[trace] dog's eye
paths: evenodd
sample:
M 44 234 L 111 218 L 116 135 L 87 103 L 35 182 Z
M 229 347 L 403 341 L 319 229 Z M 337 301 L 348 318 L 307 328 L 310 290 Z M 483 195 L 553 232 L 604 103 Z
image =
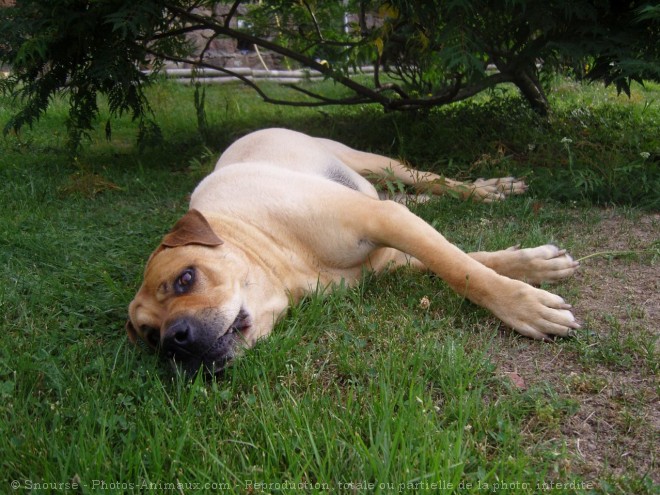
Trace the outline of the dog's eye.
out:
M 183 294 L 189 291 L 192 286 L 194 282 L 194 271 L 191 267 L 182 272 L 176 280 L 174 285 L 174 289 L 177 294 Z

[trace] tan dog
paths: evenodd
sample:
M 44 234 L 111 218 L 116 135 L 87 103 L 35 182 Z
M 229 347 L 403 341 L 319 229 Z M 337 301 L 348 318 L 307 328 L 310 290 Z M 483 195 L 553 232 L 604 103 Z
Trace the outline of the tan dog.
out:
M 562 298 L 527 284 L 561 279 L 572 274 L 578 266 L 564 251 L 552 246 L 466 254 L 447 241 L 441 234 L 398 202 L 380 200 L 376 189 L 361 175 L 380 176 L 389 175 L 426 193 L 439 193 L 449 190 L 488 201 L 504 198 L 506 194 L 524 192 L 524 184 L 508 177 L 470 184 L 451 181 L 430 173 L 411 170 L 396 160 L 352 149 L 339 143 L 283 129 L 268 129 L 249 134 L 231 145 L 220 158 L 213 173 L 206 177 L 193 192 L 188 213 L 179 221 L 148 260 L 141 288 L 129 306 L 128 334 L 134 342 L 138 336 L 189 371 L 220 369 L 241 350 L 268 335 L 290 304 L 294 304 L 310 291 L 331 286 L 343 280 L 351 285 L 360 279 L 364 269 L 379 271 L 403 265 L 432 270 L 460 294 L 495 313 L 506 325 L 531 338 L 546 339 L 550 336 L 566 336 L 579 326 Z

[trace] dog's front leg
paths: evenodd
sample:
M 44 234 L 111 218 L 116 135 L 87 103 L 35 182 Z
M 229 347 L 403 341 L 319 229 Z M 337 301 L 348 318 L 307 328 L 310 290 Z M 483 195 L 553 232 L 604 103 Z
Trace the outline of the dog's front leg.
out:
M 506 324 L 526 336 L 539 339 L 546 339 L 552 335 L 567 336 L 570 330 L 580 328 L 570 311 L 570 307 L 561 297 L 519 281 L 500 275 L 471 257 L 449 242 L 432 227 L 400 204 L 390 201 L 369 204 L 369 214 L 356 219 L 361 224 L 355 224 L 354 228 L 363 230 L 366 237 L 376 245 L 395 248 L 416 258 L 448 283 L 455 291 L 491 311 Z

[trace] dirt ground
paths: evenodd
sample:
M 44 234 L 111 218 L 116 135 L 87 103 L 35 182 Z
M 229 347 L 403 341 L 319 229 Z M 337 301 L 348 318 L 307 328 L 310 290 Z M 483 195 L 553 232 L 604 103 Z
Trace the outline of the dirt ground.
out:
M 658 338 L 660 332 L 660 213 L 642 214 L 604 209 L 594 222 L 576 222 L 574 257 L 579 258 L 602 252 L 619 252 L 589 257 L 581 261 L 580 271 L 575 279 L 559 287 L 558 292 L 573 304 L 575 315 L 584 327 L 575 343 L 536 345 L 524 339 L 518 339 L 515 346 L 507 351 L 504 345 L 499 371 L 510 377 L 516 386 L 527 387 L 547 383 L 563 397 L 576 402 L 578 409 L 574 414 L 567 414 L 557 428 L 549 430 L 547 441 L 565 445 L 571 462 L 562 468 L 586 480 L 627 477 L 647 477 L 660 484 L 660 381 L 658 375 Z M 626 251 L 637 251 L 637 254 L 620 254 Z

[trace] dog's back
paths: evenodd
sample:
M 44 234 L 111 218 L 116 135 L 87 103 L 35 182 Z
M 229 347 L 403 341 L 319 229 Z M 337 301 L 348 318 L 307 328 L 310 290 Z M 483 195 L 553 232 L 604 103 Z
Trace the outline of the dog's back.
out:
M 377 193 L 369 181 L 361 176 L 347 157 L 351 153 L 360 153 L 348 147 L 329 140 L 312 137 L 292 130 L 277 128 L 272 128 L 254 132 L 239 139 L 226 149 L 216 164 L 215 172 L 230 166 L 241 164 L 247 167 L 251 164 L 267 164 L 272 167 L 283 168 L 300 173 L 320 176 L 361 192 L 373 197 L 377 197 Z

